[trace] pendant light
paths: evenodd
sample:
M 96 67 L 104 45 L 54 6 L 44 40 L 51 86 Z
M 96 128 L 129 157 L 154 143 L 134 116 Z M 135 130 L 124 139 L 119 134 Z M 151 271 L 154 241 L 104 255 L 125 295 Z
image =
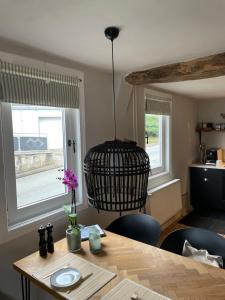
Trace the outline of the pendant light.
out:
M 112 52 L 112 78 L 114 125 L 114 140 L 105 142 L 94 147 L 89 150 L 84 160 L 84 169 L 89 205 L 99 210 L 121 212 L 145 208 L 147 193 L 148 178 L 150 170 L 150 162 L 147 153 L 141 148 L 137 146 L 135 142 L 131 141 L 122 141 L 117 139 L 115 91 L 115 83 L 114 60 L 113 43 L 114 39 L 118 37 L 119 33 L 119 29 L 116 27 L 107 27 L 104 32 L 107 39 L 111 40 Z

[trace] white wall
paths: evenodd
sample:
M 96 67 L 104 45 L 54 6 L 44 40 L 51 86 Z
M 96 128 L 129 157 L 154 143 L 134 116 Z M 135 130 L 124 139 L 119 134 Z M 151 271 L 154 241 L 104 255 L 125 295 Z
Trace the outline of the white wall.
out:
M 190 209 L 189 192 L 189 165 L 197 159 L 198 153 L 198 136 L 195 131 L 197 120 L 197 101 L 188 97 L 172 94 L 172 120 L 171 124 L 172 128 L 171 136 L 172 148 L 171 146 L 172 156 L 172 164 L 171 162 L 172 170 L 172 178 L 180 179 L 180 181 L 173 184 L 162 190 L 155 192 L 150 200 L 150 210 L 152 215 L 162 224 L 166 223 L 171 218 L 181 212 L 182 209 L 184 212 Z
M 171 164 L 172 166 L 172 178 L 177 178 L 181 180 L 181 192 L 183 204 L 183 209 L 189 209 L 190 205 L 188 197 L 189 185 L 189 170 L 188 166 L 198 158 L 198 142 L 199 144 L 198 136 L 195 130 L 197 122 L 197 113 L 198 103 L 196 100 L 176 94 L 168 93 L 168 94 L 172 95 L 172 118 L 171 127 L 172 125 L 171 140 L 172 145 L 171 149 L 172 155 L 171 154 L 172 160 Z M 137 87 L 135 90 L 135 98 L 137 99 L 137 103 L 130 104 L 130 110 L 133 109 L 137 111 L 137 120 L 133 120 L 136 122 L 136 134 L 134 130 L 133 122 L 128 125 L 128 132 L 130 136 L 134 136 L 138 143 L 143 147 L 144 145 L 144 88 L 152 88 L 147 86 L 145 87 Z M 158 192 L 157 199 L 161 199 L 162 203 L 157 200 L 158 208 L 152 210 L 152 212 L 156 211 L 160 206 L 162 210 L 166 210 L 163 199 L 165 192 L 161 193 Z M 179 209 L 179 205 L 176 206 L 174 206 L 174 216 Z M 130 116 L 135 115 L 129 110 L 129 115 Z M 159 93 L 164 91 L 157 90 L 158 94 Z M 168 189 L 167 193 L 172 193 Z M 157 217 L 158 213 L 154 215 Z M 153 201 L 155 203 L 154 198 Z
M 181 209 L 180 197 L 179 194 L 181 194 L 182 200 L 182 207 L 184 211 L 190 209 L 190 204 L 188 195 L 189 189 L 189 165 L 197 160 L 198 156 L 198 150 L 199 144 L 198 135 L 195 131 L 198 113 L 198 104 L 197 100 L 168 92 L 172 97 L 172 119 L 171 146 L 172 158 L 171 167 L 172 178 L 177 178 L 181 181 L 174 186 L 168 187 L 162 191 L 157 191 L 150 199 L 150 212 L 154 217 L 158 219 L 161 224 L 165 223 L 168 219 L 177 214 Z M 118 100 L 120 106 L 124 105 L 123 109 L 125 113 L 117 115 L 122 119 L 119 120 L 123 130 L 130 139 L 136 140 L 142 148 L 145 144 L 144 125 L 145 127 L 144 116 L 145 107 L 144 102 L 144 88 L 153 88 L 149 86 L 139 86 L 133 89 L 125 84 L 121 84 L 121 88 Z M 158 89 L 156 93 L 166 93 L 163 91 Z M 169 211 L 167 205 L 171 205 Z M 123 96 L 125 91 L 127 96 Z M 165 195 L 167 196 L 165 201 Z M 160 211 L 162 212 L 160 216 Z
M 86 67 L 63 58 L 52 56 L 47 53 L 28 48 L 20 45 L 5 41 L 0 41 L 0 51 L 4 51 L 45 61 L 82 71 L 84 72 L 85 109 L 86 141 L 87 149 L 96 144 L 113 138 L 112 106 L 111 93 L 111 74 Z M 176 178 L 181 178 L 182 182 L 182 193 L 187 193 L 187 185 L 188 171 L 187 164 L 191 163 L 195 155 L 196 141 L 194 131 L 197 119 L 197 106 L 195 101 L 184 97 L 174 96 L 173 105 L 173 125 L 172 140 L 173 162 L 173 173 Z M 18 300 L 20 293 L 20 279 L 18 274 L 11 267 L 12 262 L 25 256 L 38 249 L 37 231 L 32 231 L 24 236 L 0 246 L 0 299 L 7 299 L 7 296 L 14 300 Z M 132 88 L 124 84 L 119 76 L 117 81 L 121 84 L 117 94 L 118 127 L 119 127 L 118 137 L 123 138 L 133 138 L 136 136 L 141 141 L 141 135 L 139 136 L 135 133 L 134 118 L 132 98 Z M 88 224 L 98 223 L 104 227 L 110 223 L 119 214 L 103 213 L 97 214 L 96 210 L 89 208 L 79 214 L 79 223 Z M 55 239 L 59 239 L 65 236 L 66 220 L 54 222 L 55 229 L 54 231 Z M 32 287 L 33 293 L 32 300 L 43 299 L 51 299 L 50 296 L 44 295 L 37 288 Z M 136 119 L 139 130 L 143 124 L 141 119 Z
M 197 133 L 195 131 L 197 122 L 198 108 L 198 104 L 197 100 L 176 94 L 168 93 L 168 94 L 172 95 L 172 120 L 171 124 L 172 128 L 171 136 L 172 148 L 172 172 L 173 178 L 177 178 L 181 179 L 181 190 L 182 194 L 188 193 L 188 166 L 197 159 L 198 151 L 198 142 L 199 142 Z M 136 139 L 141 146 L 144 147 L 145 140 L 144 135 L 144 87 L 137 87 L 135 93 L 138 100 L 136 107 L 131 105 L 131 108 L 137 109 L 137 128 Z M 133 124 L 129 124 L 128 132 L 133 132 Z M 133 113 L 129 112 L 130 116 Z M 158 89 L 157 92 L 161 92 Z
M 172 171 L 174 178 L 178 178 L 181 179 L 181 189 L 183 208 L 184 212 L 189 210 L 191 206 L 189 196 L 189 165 L 197 160 L 198 156 L 199 142 L 198 135 L 195 131 L 197 122 L 197 101 L 193 99 L 178 95 L 173 95 L 173 110 L 172 115 L 173 119 L 172 128 Z
M 190 209 L 190 204 L 188 195 L 189 189 L 189 165 L 197 160 L 199 143 L 198 135 L 195 131 L 198 117 L 198 104 L 197 100 L 183 96 L 169 93 L 172 97 L 172 118 L 171 127 L 172 125 L 171 140 L 172 145 L 171 150 L 172 163 L 171 161 L 172 171 L 171 169 L 172 178 L 177 178 L 181 180 L 174 185 L 160 191 L 155 192 L 150 199 L 150 206 L 149 210 L 152 216 L 153 216 L 162 224 L 175 215 L 183 208 L 184 211 Z M 144 112 L 145 108 L 144 101 L 144 89 L 149 87 L 135 87 L 135 89 L 123 82 L 123 76 L 121 76 L 120 87 L 118 94 L 118 108 L 119 106 L 118 120 L 123 133 L 131 139 L 136 140 L 139 145 L 144 147 L 145 143 L 144 126 Z M 180 194 L 182 198 L 182 206 L 181 208 Z M 164 91 L 157 90 L 158 94 L 159 93 Z
M 220 99 L 216 100 L 212 99 L 214 100 L 199 100 L 198 103 L 198 122 L 217 123 L 225 123 L 225 119 L 221 118 L 221 113 L 225 113 L 225 99 Z M 219 147 L 225 148 L 225 132 L 210 132 L 208 133 L 203 133 L 202 136 L 202 143 L 206 144 L 206 148 Z
M 166 223 L 172 218 L 176 215 L 180 213 L 182 209 L 181 188 L 180 182 L 179 180 L 169 185 L 162 189 L 154 191 L 154 188 L 152 194 L 152 195 L 150 199 L 150 213 L 154 218 L 158 220 L 161 225 L 162 225 Z
M 111 74 L 94 69 L 92 69 L 59 57 L 55 57 L 46 53 L 26 48 L 16 44 L 0 42 L 0 51 L 17 54 L 23 56 L 28 57 L 74 69 L 79 70 L 84 72 L 85 113 L 86 145 L 87 149 L 96 144 L 113 138 L 112 106 L 111 81 Z M 18 273 L 12 269 L 12 263 L 17 260 L 33 252 L 38 249 L 38 235 L 36 230 L 19 238 L 0 246 L 0 299 L 3 300 L 9 299 L 18 300 L 20 296 L 20 278 Z M 93 209 L 89 208 L 79 213 L 79 222 L 83 224 L 91 224 L 98 223 L 104 227 L 110 223 L 119 214 L 109 214 L 103 212 L 99 214 Z M 66 216 L 64 220 L 53 222 L 55 228 L 54 233 L 55 240 L 65 237 L 65 230 L 67 225 Z M 51 299 L 51 296 L 45 295 L 36 288 L 32 287 L 33 294 L 31 300 L 38 300 Z M 0 204 L 1 206 L 1 197 Z
M 197 122 L 197 101 L 193 99 L 178 95 L 173 94 L 172 115 L 172 171 L 174 178 L 181 178 L 181 188 L 182 196 L 188 192 L 188 166 L 197 159 L 198 155 L 198 148 L 199 144 L 198 135 L 195 131 Z

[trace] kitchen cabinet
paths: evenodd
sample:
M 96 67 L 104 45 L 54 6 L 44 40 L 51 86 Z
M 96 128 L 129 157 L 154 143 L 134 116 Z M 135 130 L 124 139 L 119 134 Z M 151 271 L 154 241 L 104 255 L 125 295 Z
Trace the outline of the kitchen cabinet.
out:
M 210 208 L 221 209 L 225 210 L 225 169 L 219 168 L 215 168 L 204 166 L 190 166 L 190 191 L 191 203 L 193 207 L 198 208 Z

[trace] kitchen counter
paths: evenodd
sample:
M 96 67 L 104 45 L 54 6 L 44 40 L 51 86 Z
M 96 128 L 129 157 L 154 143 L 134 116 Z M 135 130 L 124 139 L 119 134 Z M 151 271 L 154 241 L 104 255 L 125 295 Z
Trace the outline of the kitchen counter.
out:
M 222 170 L 221 169 L 225 170 L 225 162 L 222 162 L 216 165 L 211 165 L 198 163 L 194 163 L 189 166 L 191 167 L 203 168 L 208 169 L 218 169 Z

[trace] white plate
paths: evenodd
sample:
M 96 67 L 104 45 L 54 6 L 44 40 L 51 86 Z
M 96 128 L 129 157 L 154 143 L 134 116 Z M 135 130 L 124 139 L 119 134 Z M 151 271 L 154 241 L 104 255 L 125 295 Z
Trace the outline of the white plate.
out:
M 69 268 L 64 268 L 59 270 L 52 274 L 50 278 L 50 285 L 56 288 L 65 288 L 70 287 L 77 283 L 80 279 L 81 278 L 81 274 L 77 269 L 67 267 Z

